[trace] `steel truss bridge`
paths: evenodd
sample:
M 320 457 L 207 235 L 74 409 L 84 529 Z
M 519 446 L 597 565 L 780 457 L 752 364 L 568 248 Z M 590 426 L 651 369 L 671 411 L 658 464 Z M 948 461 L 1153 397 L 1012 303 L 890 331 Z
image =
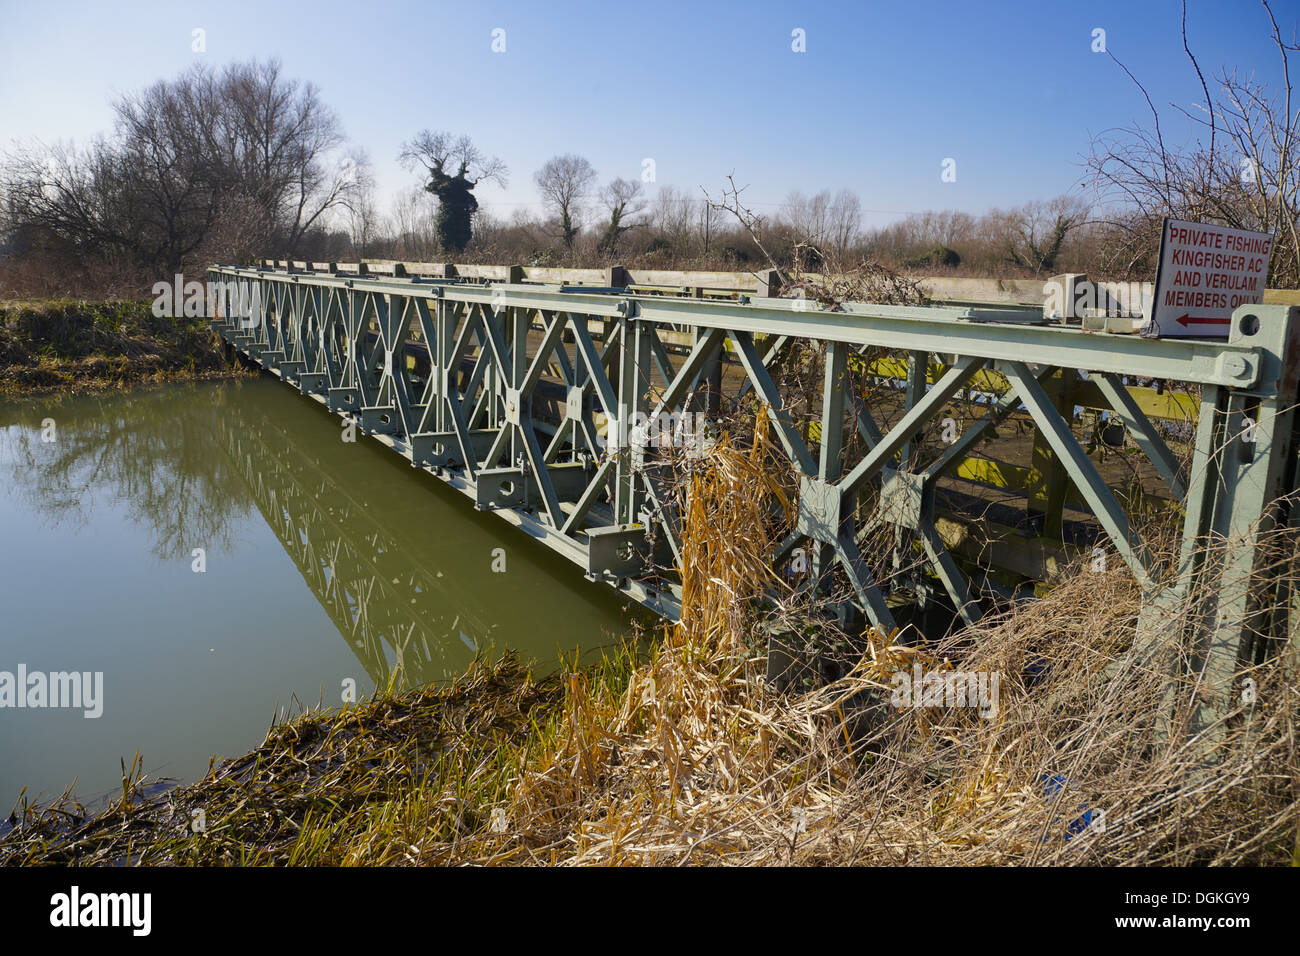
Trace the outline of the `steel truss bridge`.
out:
M 801 477 L 796 529 L 771 558 L 785 563 L 798 547 L 811 555 L 813 586 L 827 586 L 834 566 L 851 585 L 853 607 L 882 630 L 896 625 L 890 573 L 861 552 L 856 503 L 872 493 L 877 503 L 873 517 L 916 535 L 934 581 L 965 621 L 981 614 L 972 562 L 954 556 L 940 532 L 937 492 L 1011 416 L 1030 419 L 1036 431 L 1035 455 L 1046 462 L 1047 528 L 1057 528 L 1068 493 L 1090 514 L 1145 593 L 1137 646 L 1150 641 L 1159 612 L 1195 591 L 1212 606 L 1187 653 L 1204 675 L 1198 724 L 1208 726 L 1233 706 L 1235 672 L 1273 642 L 1255 626 L 1266 559 L 1261 543 L 1270 526 L 1295 517 L 1271 505 L 1296 487 L 1296 415 L 1300 307 L 1261 304 L 1236 311 L 1227 340 L 1156 340 L 1043 323 L 1039 315 L 1007 309 L 893 306 L 851 303 L 829 312 L 806 301 L 739 295 L 731 299 L 644 293 L 632 288 L 547 285 L 274 268 L 213 267 L 208 278 L 228 291 L 214 309 L 213 327 L 234 349 L 368 434 L 608 584 L 671 620 L 680 612 L 680 587 L 661 570 L 679 556 L 679 517 L 655 449 L 634 441 L 630 425 L 717 411 L 726 366 L 733 387 L 764 402 L 782 448 Z M 1086 382 L 1131 437 L 1184 515 L 1177 566 L 1160 565 L 1072 428 L 1062 390 Z M 770 368 L 796 341 L 824 355 L 820 424 L 815 443 L 793 422 Z M 1128 383 L 1141 380 L 1197 386 L 1191 466 L 1184 469 Z M 887 426 L 856 398 L 848 371 L 853 355 L 884 348 L 907 356 L 898 413 Z M 935 430 L 956 395 L 1002 381 L 976 420 L 924 467 L 910 468 L 912 443 Z M 1227 559 L 1208 559 L 1216 542 Z M 239 304 L 260 305 L 246 316 Z

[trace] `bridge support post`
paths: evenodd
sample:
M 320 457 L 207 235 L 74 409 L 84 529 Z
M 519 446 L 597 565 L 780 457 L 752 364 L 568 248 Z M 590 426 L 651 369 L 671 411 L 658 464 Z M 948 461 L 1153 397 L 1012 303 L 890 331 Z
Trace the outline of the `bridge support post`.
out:
M 618 463 L 616 468 L 614 512 L 616 525 L 627 525 L 638 521 L 638 472 L 641 466 L 644 438 L 633 426 L 645 422 L 649 406 L 646 394 L 651 378 L 651 346 L 648 330 L 642 328 L 642 323 L 626 318 L 618 319 L 619 339 L 618 414 L 616 444 Z
M 1262 573 L 1278 561 L 1270 534 L 1291 517 L 1291 501 L 1283 500 L 1295 483 L 1297 374 L 1300 361 L 1300 307 L 1287 310 L 1242 306 L 1233 315 L 1229 342 L 1247 342 L 1261 349 L 1260 381 L 1252 389 L 1232 389 L 1210 385 L 1203 386 L 1176 577 L 1168 587 L 1149 596 L 1140 618 L 1135 653 L 1138 662 L 1162 662 L 1172 677 L 1164 702 L 1172 711 L 1176 689 L 1187 679 L 1195 689 L 1187 731 L 1211 759 L 1242 703 L 1238 669 L 1288 638 L 1286 615 L 1274 615 L 1270 606 L 1278 597 L 1277 586 Z M 1167 724 L 1156 729 L 1162 737 L 1175 729 Z
M 1040 431 L 1034 435 L 1031 472 L 1034 488 L 1028 502 L 1031 513 L 1040 511 L 1042 518 L 1042 534 L 1059 541 L 1063 533 L 1063 515 L 1069 479 L 1064 466 Z M 1068 420 L 1073 418 L 1073 402 L 1071 384 L 1078 376 L 1073 370 L 1059 370 L 1042 383 L 1057 412 Z

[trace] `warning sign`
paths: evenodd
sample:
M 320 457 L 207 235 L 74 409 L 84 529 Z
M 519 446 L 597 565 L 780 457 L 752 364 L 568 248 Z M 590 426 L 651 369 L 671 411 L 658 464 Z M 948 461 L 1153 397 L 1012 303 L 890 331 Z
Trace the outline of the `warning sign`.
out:
M 1152 304 L 1141 332 L 1149 337 L 1226 337 L 1229 332 L 1232 312 L 1241 305 L 1260 303 L 1265 288 L 1274 239 L 1271 234 L 1165 218 Z

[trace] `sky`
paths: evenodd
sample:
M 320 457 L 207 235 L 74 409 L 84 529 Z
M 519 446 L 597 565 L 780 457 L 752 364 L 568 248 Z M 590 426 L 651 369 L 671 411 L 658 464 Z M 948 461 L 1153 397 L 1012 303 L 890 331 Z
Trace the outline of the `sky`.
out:
M 1063 193 L 1078 185 L 1092 136 L 1149 117 L 1142 95 L 1109 56 L 1092 50 L 1102 29 L 1106 47 L 1142 81 L 1159 107 L 1194 106 L 1201 90 L 1182 48 L 1179 0 L 809 2 L 632 0 L 626 3 L 532 2 L 199 2 L 43 2 L 0 0 L 0 151 L 29 141 L 82 143 L 112 129 L 112 100 L 198 63 L 279 57 L 287 75 L 311 81 L 373 164 L 380 207 L 419 178 L 396 161 L 402 142 L 423 128 L 464 133 L 510 168 L 508 187 L 480 186 L 479 204 L 502 216 L 519 207 L 542 211 L 532 174 L 552 155 L 573 152 L 588 158 L 603 180 L 641 177 L 652 158 L 655 188 L 667 183 L 698 197 L 701 185 L 716 196 L 733 170 L 748 205 L 771 214 L 791 190 L 849 189 L 860 195 L 867 225 L 884 225 L 914 210 L 957 209 L 974 214 Z M 1265 13 L 1253 0 L 1188 0 L 1188 41 L 1208 76 L 1226 64 L 1275 83 L 1280 75 Z M 1296 0 L 1274 0 L 1274 12 L 1288 38 L 1300 16 Z M 1186 139 L 1190 124 L 1170 119 L 1170 138 Z M 203 51 L 195 51 L 195 30 L 202 30 Z

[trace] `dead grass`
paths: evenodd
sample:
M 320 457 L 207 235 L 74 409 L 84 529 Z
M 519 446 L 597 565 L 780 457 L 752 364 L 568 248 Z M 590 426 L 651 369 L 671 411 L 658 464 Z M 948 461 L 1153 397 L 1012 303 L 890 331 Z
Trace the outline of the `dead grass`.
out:
M 435 855 L 441 860 L 583 864 L 1024 864 L 1207 865 L 1289 863 L 1295 846 L 1297 816 L 1296 679 L 1281 657 L 1253 669 L 1257 701 L 1236 706 L 1211 749 L 1183 733 L 1193 699 L 1194 677 L 1168 690 L 1177 652 L 1176 631 L 1198 618 L 1197 601 L 1172 610 L 1152 653 L 1133 648 L 1141 596 L 1126 569 L 1095 571 L 1085 562 L 1067 569 L 1046 598 L 1013 608 L 930 648 L 901 646 L 892 635 L 867 634 L 868 651 L 844 677 L 808 692 L 781 696 L 762 680 L 752 609 L 781 585 L 753 555 L 767 553 L 777 534 L 760 492 L 780 493 L 768 474 L 763 418 L 749 450 L 721 443 L 689 482 L 683 623 L 667 631 L 659 651 L 621 687 L 609 688 L 572 676 L 558 731 L 509 791 L 509 836 Z M 960 708 L 899 709 L 889 705 L 892 675 L 915 664 L 935 673 L 982 672 L 1001 676 L 996 715 Z M 779 592 L 786 618 L 798 619 L 797 595 Z M 836 635 L 825 623 L 816 635 L 824 647 Z
M 0 862 L 10 865 L 51 864 L 113 865 L 121 863 L 222 865 L 375 864 L 412 862 L 411 843 L 435 835 L 454 847 L 461 835 L 479 831 L 488 822 L 478 812 L 500 800 L 512 767 L 513 742 L 524 738 L 535 715 L 562 698 L 559 680 L 533 681 L 515 659 L 507 658 L 491 664 L 479 661 L 449 686 L 392 694 L 337 711 L 308 712 L 271 727 L 261 747 L 213 768 L 202 780 L 149 799 L 139 760 L 123 771 L 123 795 L 101 814 L 87 820 L 84 810 L 67 798 L 45 808 L 19 804 L 10 820 L 15 828 L 0 840 Z

